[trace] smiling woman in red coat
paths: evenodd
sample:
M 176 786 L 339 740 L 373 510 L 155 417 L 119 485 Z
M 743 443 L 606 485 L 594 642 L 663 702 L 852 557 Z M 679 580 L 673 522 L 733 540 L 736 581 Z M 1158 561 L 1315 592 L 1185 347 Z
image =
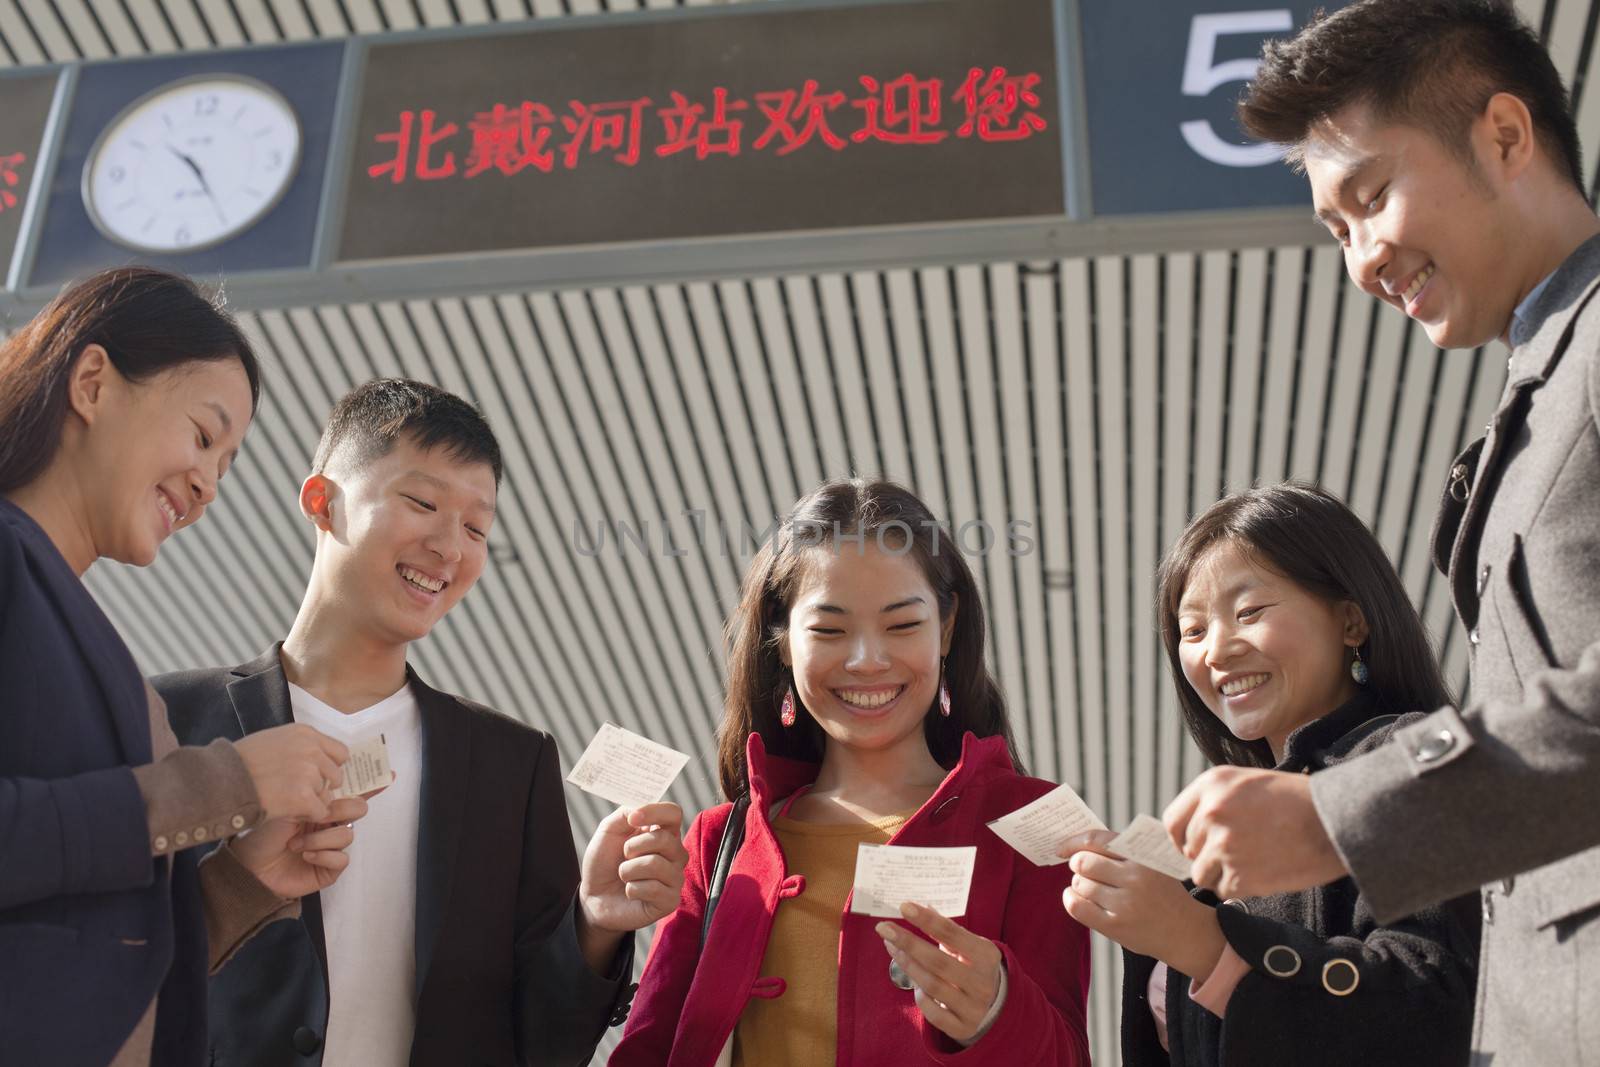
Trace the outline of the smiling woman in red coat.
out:
M 731 625 L 729 687 L 720 734 L 720 784 L 731 802 L 701 814 L 687 836 L 690 858 L 680 905 L 657 933 L 624 1036 L 610 1067 L 829 1067 L 931 1064 L 1087 1066 L 1085 1004 L 1089 974 L 1089 934 L 1075 922 L 1059 923 L 1057 903 L 1071 876 L 1065 866 L 1036 867 L 1000 841 L 985 824 L 1049 792 L 1053 784 L 1019 774 L 1002 696 L 984 664 L 984 616 L 972 574 L 959 550 L 920 500 L 896 484 L 855 480 L 826 483 L 801 500 L 753 560 Z M 977 847 L 977 861 L 965 914 L 954 919 L 908 904 L 902 921 L 886 922 L 848 911 L 857 847 L 861 844 Z M 724 834 L 744 834 L 704 924 Z

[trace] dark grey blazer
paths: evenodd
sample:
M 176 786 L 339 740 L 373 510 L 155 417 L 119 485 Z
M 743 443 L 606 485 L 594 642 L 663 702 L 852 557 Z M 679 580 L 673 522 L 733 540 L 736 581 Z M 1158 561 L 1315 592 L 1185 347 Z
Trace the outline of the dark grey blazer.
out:
M 1528 340 L 1513 350 L 1505 392 L 1484 436 L 1452 464 L 1434 537 L 1434 561 L 1450 578 L 1457 613 L 1469 633 L 1472 702 L 1462 710 L 1442 709 L 1397 733 L 1395 744 L 1314 777 L 1312 787 L 1319 814 L 1381 921 L 1482 885 L 1483 927 L 1474 1062 L 1498 1066 L 1600 1063 L 1600 636 L 1600 299 L 1600 237 L 1586 242 L 1559 268 L 1530 310 Z
M 570 1065 L 587 1063 L 608 1023 L 621 1022 L 631 998 L 632 938 L 627 938 L 609 979 L 594 974 L 579 952 L 574 924 L 575 892 L 579 878 L 555 743 L 548 735 L 462 699 L 435 691 L 407 669 L 421 711 L 424 760 L 418 842 L 416 943 L 417 991 L 412 1067 L 483 1065 Z M 328 1011 L 326 956 L 318 896 L 304 897 L 301 920 L 266 926 L 209 983 L 212 1063 L 256 1067 L 319 1064 Z M 167 704 L 174 731 L 185 744 L 204 744 L 217 737 L 231 738 L 293 721 L 287 683 L 276 644 L 258 659 L 237 667 L 179 672 L 152 679 Z

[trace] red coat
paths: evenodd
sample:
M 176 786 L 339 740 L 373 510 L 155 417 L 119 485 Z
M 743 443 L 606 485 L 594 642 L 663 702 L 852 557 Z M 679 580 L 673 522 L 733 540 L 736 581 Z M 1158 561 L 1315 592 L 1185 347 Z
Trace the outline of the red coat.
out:
M 1087 1067 L 1086 1002 L 1089 974 L 1090 933 L 1064 913 L 1061 896 L 1072 877 L 1067 866 L 1036 867 L 995 836 L 985 824 L 1049 792 L 1052 784 L 1015 773 L 1001 738 L 979 739 L 968 733 L 961 760 L 926 803 L 891 839 L 894 844 L 918 846 L 977 845 L 977 861 L 963 926 L 997 943 L 1005 957 L 1009 995 L 991 1030 L 971 1049 L 963 1049 L 924 1020 L 910 992 L 899 990 L 888 979 L 889 957 L 871 916 L 843 913 L 839 947 L 840 970 L 837 1067 L 938 1064 L 1014 1067 L 1019 1064 Z M 609 1060 L 610 1067 L 712 1067 L 751 996 L 782 996 L 784 982 L 759 975 L 778 902 L 803 891 L 803 878 L 790 875 L 767 814 L 772 805 L 816 778 L 817 765 L 768 756 L 758 734 L 746 746 L 752 793 L 743 846 L 734 861 L 703 950 L 699 944 L 709 877 L 732 804 L 702 812 L 688 833 L 689 859 L 679 907 L 657 931 L 623 1037 Z

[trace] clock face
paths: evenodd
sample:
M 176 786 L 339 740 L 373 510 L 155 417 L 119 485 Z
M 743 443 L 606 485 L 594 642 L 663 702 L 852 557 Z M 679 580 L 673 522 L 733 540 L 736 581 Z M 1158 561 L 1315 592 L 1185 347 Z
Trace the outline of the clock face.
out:
M 275 206 L 294 176 L 299 160 L 302 131 L 292 109 L 280 94 L 260 82 L 236 76 L 205 76 L 174 82 L 133 103 L 106 128 L 90 154 L 83 176 L 83 196 L 91 219 L 106 236 L 133 249 L 154 252 L 192 251 L 218 245 L 246 230 Z

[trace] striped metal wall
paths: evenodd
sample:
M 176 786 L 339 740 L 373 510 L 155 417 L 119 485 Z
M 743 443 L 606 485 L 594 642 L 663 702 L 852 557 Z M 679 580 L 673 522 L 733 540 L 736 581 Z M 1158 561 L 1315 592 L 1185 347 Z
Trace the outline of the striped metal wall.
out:
M 404 374 L 434 381 L 479 402 L 502 438 L 508 464 L 489 567 L 479 587 L 413 655 L 423 676 L 553 731 L 569 765 L 600 722 L 611 719 L 697 755 L 671 796 L 691 812 L 716 801 L 711 753 L 722 679 L 720 632 L 748 552 L 741 530 L 761 531 L 804 490 L 826 477 L 883 473 L 910 484 L 953 524 L 1027 522 L 1032 551 L 971 556 L 993 622 L 990 652 L 1034 774 L 1073 783 L 1113 825 L 1160 808 L 1202 764 L 1183 736 L 1151 612 L 1153 565 L 1190 516 L 1229 488 L 1294 476 L 1343 494 L 1380 534 L 1435 636 L 1453 682 L 1464 682 L 1465 649 L 1425 550 L 1429 523 L 1449 460 L 1482 427 L 1504 380 L 1505 350 L 1440 353 L 1402 316 L 1377 306 L 1347 283 L 1337 251 L 1308 228 L 1304 247 L 936 267 L 273 310 L 244 316 L 270 367 L 262 412 L 209 520 L 170 543 L 149 571 L 97 565 L 88 580 L 148 671 L 245 660 L 288 630 L 314 544 L 293 503 L 323 419 L 336 396 L 371 375 Z M 412 28 L 677 5 L 562 0 L 0 0 L 0 66 Z M 1523 2 L 1574 86 L 1585 145 L 1598 143 L 1600 79 L 1587 78 L 1600 1 Z M 1119 963 L 1110 945 L 1097 938 L 1091 1023 L 1098 1062 L 1116 1063 Z M 589 796 L 568 791 L 580 840 L 604 813 Z M 634 539 L 591 552 L 600 520 L 642 532 Z M 685 511 L 702 512 L 707 544 L 699 546 Z

